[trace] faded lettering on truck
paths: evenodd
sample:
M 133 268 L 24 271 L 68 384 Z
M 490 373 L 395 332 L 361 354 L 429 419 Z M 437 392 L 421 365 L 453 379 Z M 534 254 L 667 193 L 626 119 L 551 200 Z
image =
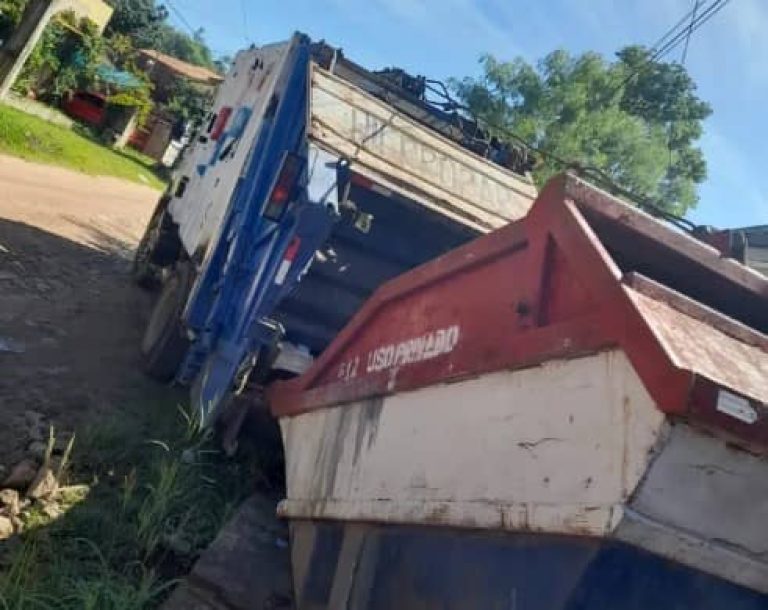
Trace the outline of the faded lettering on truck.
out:
M 492 178 L 439 151 L 418 139 L 393 121 L 384 121 L 368 113 L 352 108 L 350 114 L 351 123 L 349 127 L 352 138 L 355 143 L 371 152 L 416 174 L 436 185 L 446 188 L 466 199 L 473 201 L 479 197 L 487 207 L 498 213 L 503 212 L 505 200 L 510 197 L 509 191 Z

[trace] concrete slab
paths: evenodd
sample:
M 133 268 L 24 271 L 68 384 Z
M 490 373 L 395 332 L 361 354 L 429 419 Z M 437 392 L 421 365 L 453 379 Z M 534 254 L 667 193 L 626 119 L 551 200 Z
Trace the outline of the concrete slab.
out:
M 164 606 L 162 610 L 278 610 L 293 608 L 287 525 L 276 518 L 276 499 L 271 499 L 257 493 L 245 501 L 231 521 L 224 527 L 215 541 L 199 559 L 185 583 L 180 586 Z

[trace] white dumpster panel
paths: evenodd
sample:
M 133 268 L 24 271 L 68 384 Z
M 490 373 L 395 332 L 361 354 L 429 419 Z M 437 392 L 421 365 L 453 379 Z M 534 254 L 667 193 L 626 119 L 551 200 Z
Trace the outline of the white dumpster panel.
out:
M 455 525 L 510 529 L 523 527 L 548 531 L 595 534 L 606 533 L 620 517 L 621 505 L 634 490 L 663 429 L 664 415 L 657 410 L 623 354 L 615 351 L 573 360 L 551 362 L 526 370 L 496 373 L 460 383 L 439 386 L 281 419 L 286 450 L 288 497 L 282 507 L 283 515 Z

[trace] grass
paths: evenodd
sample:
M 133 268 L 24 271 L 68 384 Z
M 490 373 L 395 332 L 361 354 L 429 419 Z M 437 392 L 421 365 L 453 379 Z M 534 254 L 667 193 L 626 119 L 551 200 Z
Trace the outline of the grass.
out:
M 126 148 L 120 151 L 107 148 L 88 136 L 86 130 L 72 130 L 4 105 L 0 105 L 0 152 L 19 157 L 34 162 L 57 165 L 92 175 L 112 176 L 143 184 L 159 190 L 164 188 L 165 184 L 152 170 L 152 160 Z
M 207 436 L 195 420 L 182 410 L 175 413 L 166 403 L 143 409 L 144 418 L 128 417 L 106 421 L 89 429 L 84 439 L 76 442 L 71 464 L 70 485 L 60 502 L 66 512 L 60 518 L 50 518 L 40 510 L 27 515 L 25 532 L 14 547 L 0 553 L 0 610 L 140 610 L 157 607 L 214 537 L 248 491 L 251 464 L 226 459 L 210 447 Z

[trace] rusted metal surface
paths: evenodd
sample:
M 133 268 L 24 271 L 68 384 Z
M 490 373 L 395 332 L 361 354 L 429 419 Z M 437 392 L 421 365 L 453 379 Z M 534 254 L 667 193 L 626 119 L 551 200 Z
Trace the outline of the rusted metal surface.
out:
M 419 199 L 425 204 L 481 230 L 495 229 L 525 215 L 537 193 L 529 178 L 514 173 L 465 149 L 409 118 L 389 105 L 314 64 L 311 77 L 311 138 L 330 150 L 350 160 L 353 170 L 397 190 L 404 190 L 407 196 Z
M 275 414 L 284 416 L 367 397 L 397 392 L 501 369 L 525 367 L 558 357 L 571 357 L 615 346 L 625 351 L 659 408 L 668 413 L 693 417 L 691 390 L 698 377 L 763 404 L 768 398 L 768 358 L 763 326 L 768 320 L 768 279 L 733 261 L 723 259 L 715 249 L 668 228 L 643 213 L 567 174 L 549 183 L 526 218 L 453 251 L 383 286 L 303 377 L 274 387 L 270 397 Z M 657 280 L 657 289 L 636 290 L 629 286 L 639 272 Z M 752 446 L 758 442 L 768 449 L 768 429 L 761 440 L 742 438 Z M 681 270 L 687 274 L 681 291 L 674 280 Z M 698 286 L 716 284 L 720 296 Z
M 635 303 L 647 324 L 652 328 L 658 339 L 677 367 L 690 371 L 715 383 L 760 403 L 768 403 L 768 352 L 730 336 L 712 324 L 679 311 L 668 304 L 628 289 L 627 294 Z
M 631 272 L 624 275 L 623 281 L 635 291 L 655 301 L 667 304 L 677 311 L 700 321 L 718 330 L 742 343 L 756 347 L 764 351 L 768 351 L 768 336 L 738 321 L 728 317 L 719 312 L 638 273 Z

